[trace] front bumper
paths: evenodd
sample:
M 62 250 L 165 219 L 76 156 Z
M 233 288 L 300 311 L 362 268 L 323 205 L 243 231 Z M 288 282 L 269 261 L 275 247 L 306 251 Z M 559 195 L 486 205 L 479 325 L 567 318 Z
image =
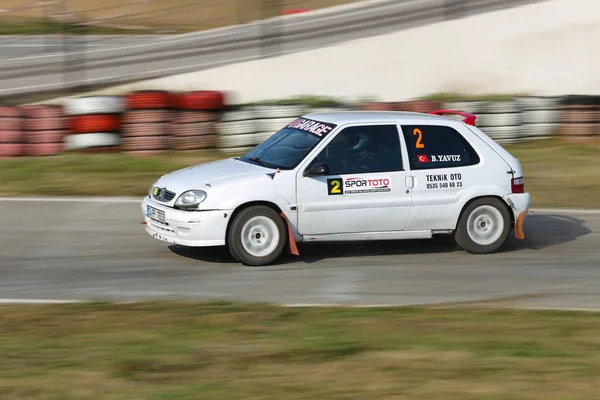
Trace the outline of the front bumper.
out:
M 525 238 L 525 236 L 523 228 L 523 224 L 530 207 L 531 197 L 530 193 L 521 193 L 517 194 L 510 194 L 505 197 L 506 202 L 509 204 L 512 210 L 515 220 L 514 230 L 515 234 L 515 238 L 521 240 Z
M 146 232 L 152 237 L 159 240 L 170 243 L 193 247 L 220 246 L 225 245 L 226 232 L 228 223 L 233 210 L 225 210 L 197 211 L 193 212 L 177 210 L 160 204 L 153 201 L 146 195 L 141 204 L 141 210 L 144 217 L 145 227 Z M 147 214 L 147 205 L 164 212 L 164 222 L 151 218 Z

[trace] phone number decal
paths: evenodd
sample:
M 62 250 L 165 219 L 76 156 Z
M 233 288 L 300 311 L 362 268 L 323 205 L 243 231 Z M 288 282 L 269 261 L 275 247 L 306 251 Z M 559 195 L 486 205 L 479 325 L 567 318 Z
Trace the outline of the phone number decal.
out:
M 455 188 L 459 188 L 463 187 L 462 176 L 459 172 L 458 174 L 444 174 L 426 175 L 426 182 L 427 180 L 426 189 L 440 189 Z

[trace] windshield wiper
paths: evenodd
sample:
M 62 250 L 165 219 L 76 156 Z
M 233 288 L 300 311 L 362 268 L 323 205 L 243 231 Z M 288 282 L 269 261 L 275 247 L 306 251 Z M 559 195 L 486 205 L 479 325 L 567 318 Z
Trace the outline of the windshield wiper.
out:
M 256 157 L 252 157 L 247 160 L 249 160 L 258 163 L 258 164 L 267 168 L 273 168 L 271 164 Z

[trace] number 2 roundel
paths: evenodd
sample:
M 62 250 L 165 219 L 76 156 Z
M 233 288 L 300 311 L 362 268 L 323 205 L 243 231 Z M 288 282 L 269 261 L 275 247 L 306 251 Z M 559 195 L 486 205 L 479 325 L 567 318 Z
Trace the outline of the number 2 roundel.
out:
M 327 181 L 327 185 L 328 195 L 342 195 L 343 193 L 342 180 L 341 178 L 335 178 L 333 179 L 328 179 Z

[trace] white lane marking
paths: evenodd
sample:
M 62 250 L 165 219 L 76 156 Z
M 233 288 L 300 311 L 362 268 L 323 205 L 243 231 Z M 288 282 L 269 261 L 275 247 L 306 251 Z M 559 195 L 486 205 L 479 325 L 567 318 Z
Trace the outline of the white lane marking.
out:
M 91 84 L 95 82 L 106 83 L 111 83 L 111 80 L 115 80 L 130 77 L 136 79 L 142 79 L 146 75 L 150 75 L 165 72 L 172 72 L 180 70 L 197 68 L 198 67 L 209 68 L 227 63 L 236 63 L 258 59 L 260 57 L 258 56 L 249 56 L 213 62 L 203 63 L 166 68 L 145 72 L 120 75 L 76 81 L 70 81 L 69 84 Z M 58 87 L 64 87 L 64 82 L 50 84 L 29 86 L 0 90 L 0 93 L 12 93 L 10 92 L 20 93 L 24 90 L 35 89 L 40 89 Z
M 561 208 L 555 209 L 550 208 L 548 209 L 533 209 L 529 210 L 535 213 L 555 213 L 578 214 L 589 214 L 596 215 L 600 214 L 600 209 L 559 209 Z
M 62 304 L 79 303 L 83 302 L 80 300 L 74 300 L 52 299 L 24 299 L 4 298 L 0 298 L 0 304 L 8 305 L 11 304 Z
M 42 43 L 38 44 L 1 44 L 0 42 L 0 47 L 19 48 L 24 47 L 22 48 L 33 47 L 45 47 L 56 46 L 54 47 L 62 46 L 62 43 L 54 43 L 46 44 Z M 104 45 L 84 44 L 84 46 L 89 47 L 109 47 L 108 45 Z M 60 52 L 62 53 L 53 54 L 50 56 L 54 56 L 58 55 L 63 54 L 65 53 Z M 14 58 L 8 58 L 7 61 L 16 59 Z
M 330 304 L 323 303 L 275 303 L 272 305 L 287 308 L 409 308 L 413 307 L 426 308 L 431 308 L 427 305 L 419 304 L 345 304 L 332 303 Z M 0 305 L 48 305 L 71 304 L 81 304 L 92 303 L 92 301 L 80 300 L 50 299 L 27 299 L 5 298 L 0 298 Z M 599 313 L 600 309 L 596 308 L 560 307 L 538 307 L 516 306 L 509 309 L 540 311 L 563 311 L 578 312 Z M 111 304 L 133 304 L 146 302 L 146 300 L 127 300 L 123 301 L 102 301 Z M 448 307 L 449 310 L 461 308 L 459 307 Z
M 0 197 L 0 202 L 83 202 L 106 203 L 139 203 L 141 204 L 143 197 L 138 198 L 128 197 Z

